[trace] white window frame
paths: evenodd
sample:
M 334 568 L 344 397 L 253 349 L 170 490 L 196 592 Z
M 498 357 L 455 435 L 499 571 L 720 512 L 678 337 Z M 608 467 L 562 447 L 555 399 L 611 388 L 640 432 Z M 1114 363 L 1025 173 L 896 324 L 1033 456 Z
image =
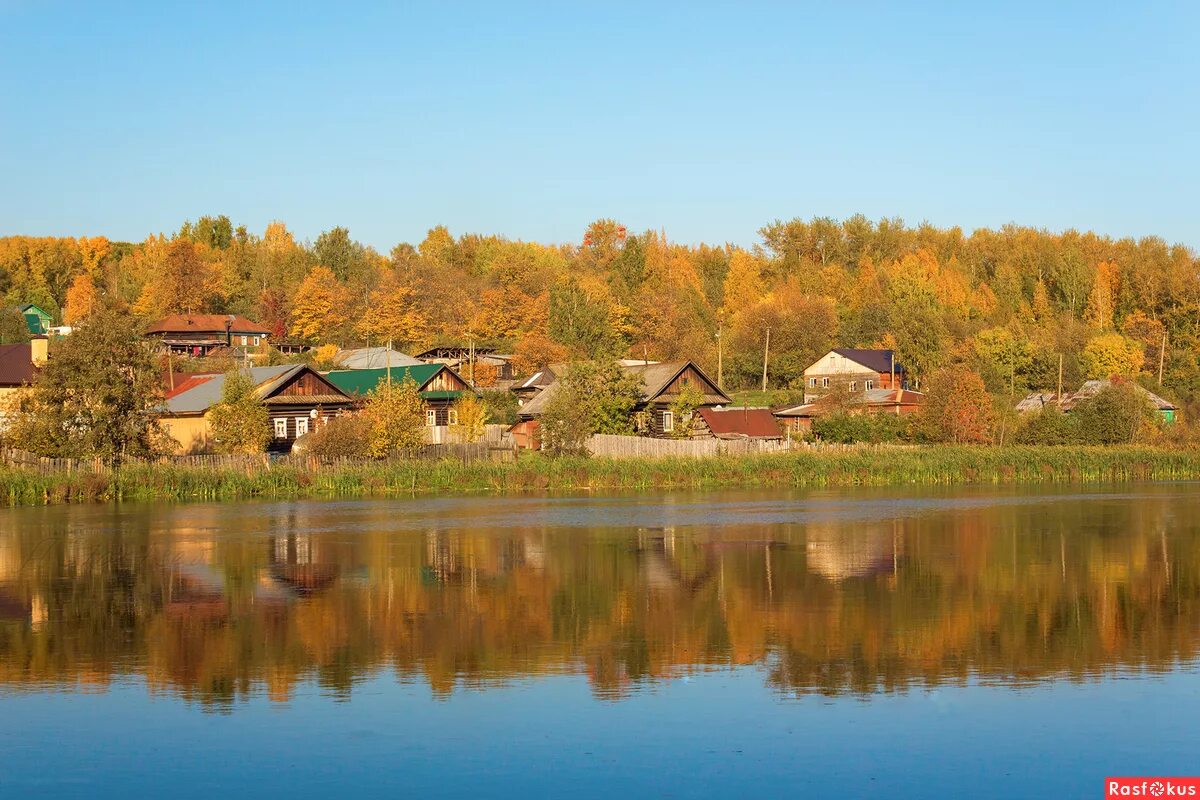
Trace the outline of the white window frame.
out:
M 817 380 L 815 377 L 810 377 L 808 380 L 808 388 L 816 388 L 816 384 Z
M 245 335 L 241 335 L 241 345 L 243 346 L 247 346 L 249 342 L 249 337 Z
M 297 417 L 295 421 L 296 438 L 297 438 L 309 432 L 309 417 Z
M 867 379 L 865 382 L 865 390 L 870 391 L 874 389 L 874 379 Z
M 858 389 L 858 381 L 850 381 L 848 385 L 849 392 L 856 392 Z
M 287 439 L 287 418 L 273 418 L 274 432 L 274 437 L 277 439 Z
M 829 388 L 830 384 L 830 379 L 827 377 L 822 377 L 821 382 L 822 388 Z
M 673 411 L 662 411 L 662 429 L 664 433 L 670 433 L 674 431 L 674 416 Z
M 426 414 L 426 427 L 436 427 L 437 421 L 437 414 L 435 409 L 427 409 Z
M 447 419 L 448 425 L 458 425 L 458 420 L 457 409 L 452 408 L 447 411 Z
M 258 346 L 260 345 L 260 338 L 259 336 L 255 336 L 254 338 L 253 336 L 253 345 L 257 347 Z

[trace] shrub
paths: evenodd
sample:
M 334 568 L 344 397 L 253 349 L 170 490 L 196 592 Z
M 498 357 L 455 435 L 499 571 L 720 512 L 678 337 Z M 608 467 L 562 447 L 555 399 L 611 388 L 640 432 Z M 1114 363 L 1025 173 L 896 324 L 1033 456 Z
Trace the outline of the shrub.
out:
M 364 414 L 345 414 L 333 418 L 317 427 L 298 441 L 296 447 L 297 452 L 302 452 L 324 458 L 364 457 L 369 454 L 371 438 L 371 422 Z
M 1077 442 L 1080 437 L 1075 419 L 1064 413 L 1056 406 L 1046 406 L 1041 411 L 1027 416 L 1023 419 L 1014 436 L 1015 443 L 1025 445 L 1065 445 Z

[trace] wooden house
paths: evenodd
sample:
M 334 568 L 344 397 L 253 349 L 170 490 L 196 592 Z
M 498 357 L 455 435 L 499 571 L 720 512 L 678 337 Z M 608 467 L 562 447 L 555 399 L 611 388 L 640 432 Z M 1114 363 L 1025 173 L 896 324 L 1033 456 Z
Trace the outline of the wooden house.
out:
M 1069 413 L 1077 404 L 1095 397 L 1101 391 L 1113 383 L 1109 380 L 1088 380 L 1075 392 L 1065 392 L 1061 398 L 1052 392 L 1040 392 L 1030 393 L 1014 407 L 1020 413 L 1035 413 L 1048 406 L 1056 406 L 1065 413 Z M 1164 423 L 1171 423 L 1175 421 L 1178 409 L 1174 404 L 1135 383 L 1130 383 L 1148 400 Z
M 804 370 L 805 402 L 810 402 L 834 391 L 843 391 L 851 395 L 868 393 L 874 390 L 907 388 L 905 367 L 896 360 L 895 351 L 876 349 L 837 348 L 830 351 Z
M 265 354 L 269 332 L 267 327 L 237 315 L 207 314 L 174 314 L 150 325 L 145 331 L 145 337 L 158 341 L 163 351 L 191 357 L 204 357 L 219 349 L 230 348 L 243 355 Z
M 634 428 L 641 435 L 664 438 L 676 435 L 676 426 L 691 420 L 676 420 L 674 406 L 681 393 L 689 388 L 697 390 L 701 399 L 697 410 L 728 404 L 731 399 L 692 361 L 676 362 L 618 362 L 624 372 L 638 379 L 640 385 L 639 400 L 634 410 Z M 519 447 L 537 448 L 538 420 L 546 406 L 561 390 L 562 382 L 557 379 L 518 409 L 519 421 L 509 429 Z
M 2 426 L 6 411 L 21 393 L 28 391 L 48 358 L 48 339 L 44 337 L 37 337 L 28 342 L 4 345 L 0 345 L 0 426 Z
M 410 366 L 374 369 L 344 370 L 334 370 L 324 375 L 328 380 L 350 396 L 361 399 L 374 392 L 377 387 L 390 381 L 396 384 L 409 380 L 415 383 L 426 406 L 427 426 L 431 428 L 448 426 L 457 422 L 453 405 L 465 393 L 471 393 L 472 389 L 466 381 L 446 364 L 420 364 Z
M 517 397 L 518 407 L 523 406 L 548 386 L 556 381 L 559 373 L 565 372 L 566 365 L 549 365 L 523 380 L 517 381 L 509 390 Z
M 899 389 L 875 389 L 850 397 L 846 405 L 838 406 L 818 401 L 776 408 L 772 413 L 786 432 L 794 436 L 805 436 L 811 429 L 812 423 L 815 418 L 837 411 L 854 414 L 859 413 L 906 415 L 917 413 L 924 403 L 925 395 L 915 390 Z
M 34 336 L 43 336 L 49 334 L 53 325 L 51 314 L 31 303 L 19 307 L 19 311 L 24 318 L 30 334 Z
M 448 346 L 437 346 L 416 354 L 412 357 L 426 364 L 443 364 L 457 370 L 459 374 L 471 378 L 474 373 L 488 372 L 488 385 L 499 384 L 507 387 L 515 377 L 512 364 L 513 355 L 498 353 L 495 349 L 486 347 Z M 474 380 L 481 381 L 482 374 L 476 374 Z
M 269 449 L 278 452 L 288 452 L 298 437 L 350 408 L 355 400 L 326 378 L 304 364 L 247 368 L 241 371 L 255 384 L 257 394 L 268 410 L 272 436 Z M 221 401 L 226 374 L 194 374 L 175 384 L 174 389 L 168 392 L 159 415 L 160 421 L 177 446 L 176 451 L 182 454 L 206 452 L 211 446 L 210 411 Z

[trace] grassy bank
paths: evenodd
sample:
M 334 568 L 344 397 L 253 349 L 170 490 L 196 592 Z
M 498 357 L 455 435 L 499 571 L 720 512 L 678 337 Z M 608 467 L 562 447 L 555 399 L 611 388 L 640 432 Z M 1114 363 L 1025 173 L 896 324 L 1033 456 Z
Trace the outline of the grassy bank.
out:
M 123 500 L 127 501 L 383 497 L 419 494 L 510 493 L 547 490 L 584 491 L 619 489 L 687 489 L 1040 483 L 1099 483 L 1200 478 L 1200 452 L 1141 448 L 1023 448 L 933 447 L 819 451 L 707 459 L 621 460 L 572 458 L 554 460 L 531 454 L 514 463 L 434 461 L 348 464 L 310 469 L 294 466 L 255 467 L 129 466 L 117 473 L 55 472 L 44 474 L 18 468 L 0 469 L 0 504 L 25 505 Z

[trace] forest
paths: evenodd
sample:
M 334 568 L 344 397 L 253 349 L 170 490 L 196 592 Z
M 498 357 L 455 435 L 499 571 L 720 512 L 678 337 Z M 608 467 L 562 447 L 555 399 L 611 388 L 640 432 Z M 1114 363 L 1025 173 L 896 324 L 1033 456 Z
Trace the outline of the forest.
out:
M 652 230 L 636 234 L 608 218 L 589 225 L 577 243 L 543 244 L 432 228 L 419 244 L 399 243 L 386 255 L 356 241 L 345 227 L 333 227 L 312 241 L 298 241 L 282 222 L 272 222 L 260 236 L 222 216 L 205 217 L 136 244 L 93 238 L 0 237 L 0 290 L 9 305 L 33 302 L 70 325 L 104 304 L 149 320 L 174 312 L 239 313 L 270 326 L 277 336 L 319 344 L 393 343 L 400 349 L 469 342 L 516 354 L 520 372 L 565 360 L 626 355 L 661 360 L 692 358 L 715 375 L 720 357 L 724 386 L 734 390 L 758 385 L 768 330 L 770 337 L 767 373 L 772 390 L 798 386 L 803 367 L 831 346 L 893 347 L 917 383 L 941 367 L 963 365 L 979 373 L 997 398 L 1057 388 L 1060 364 L 1067 389 L 1090 377 L 1128 376 L 1183 405 L 1200 399 L 1200 276 L 1194 250 L 1156 237 L 1116 239 L 1092 232 L 1056 232 L 1010 225 L 997 230 L 948 228 L 857 216 L 840 221 L 828 218 L 771 222 L 759 230 L 760 243 L 748 249 L 727 244 L 679 244 Z

